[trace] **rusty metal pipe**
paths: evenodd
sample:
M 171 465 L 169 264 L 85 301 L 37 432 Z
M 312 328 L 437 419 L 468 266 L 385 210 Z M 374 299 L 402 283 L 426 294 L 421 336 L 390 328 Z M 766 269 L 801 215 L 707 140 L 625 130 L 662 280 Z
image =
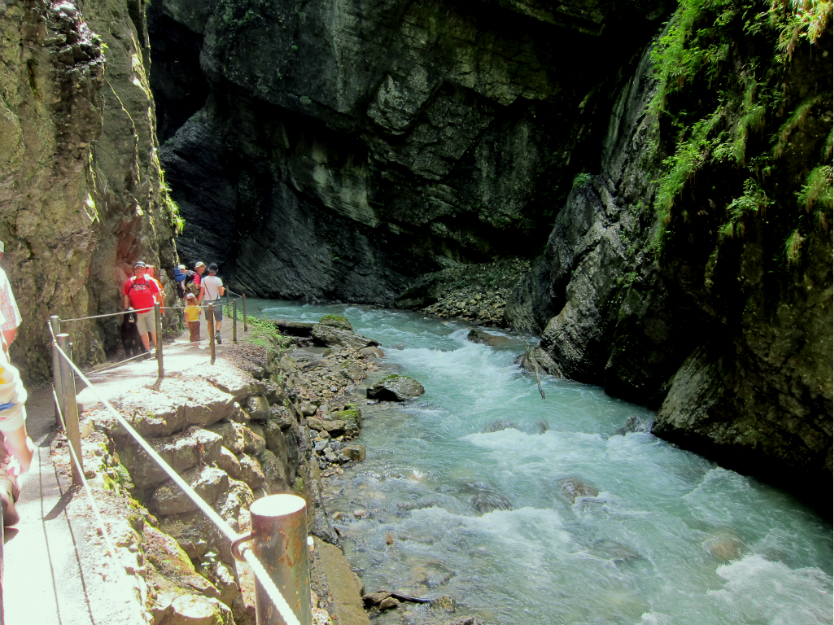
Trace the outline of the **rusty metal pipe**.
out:
M 252 550 L 278 588 L 301 625 L 312 625 L 312 616 L 310 597 L 310 582 L 307 537 L 306 501 L 302 498 L 294 495 L 280 494 L 265 497 L 254 502 L 250 509 L 253 535 Z M 256 608 L 258 625 L 287 625 L 260 583 L 256 581 Z

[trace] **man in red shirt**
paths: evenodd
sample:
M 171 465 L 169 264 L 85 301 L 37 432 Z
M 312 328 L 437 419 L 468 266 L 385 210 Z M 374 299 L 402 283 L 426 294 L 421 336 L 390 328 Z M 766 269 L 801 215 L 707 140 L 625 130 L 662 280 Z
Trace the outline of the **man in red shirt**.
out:
M 158 292 L 155 281 L 145 277 L 145 263 L 139 260 L 134 267 L 134 276 L 127 280 L 123 289 L 124 307 L 127 311 L 131 306 L 136 312 L 136 325 L 145 351 L 149 353 L 149 346 L 148 333 L 150 333 L 156 348 L 157 342 L 155 331 L 154 308 Z

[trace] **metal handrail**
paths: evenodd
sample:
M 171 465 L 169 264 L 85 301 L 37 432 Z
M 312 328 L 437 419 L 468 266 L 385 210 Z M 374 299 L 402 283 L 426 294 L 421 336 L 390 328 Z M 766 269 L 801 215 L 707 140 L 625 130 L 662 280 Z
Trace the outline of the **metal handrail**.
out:
M 61 319 L 61 322 L 73 322 L 89 320 L 116 316 L 130 314 L 134 312 L 140 312 L 138 313 L 148 312 L 153 310 L 153 306 L 148 308 L 130 310 L 91 316 L 82 317 L 76 318 L 65 319 Z
M 241 535 L 234 531 L 228 523 L 202 499 L 190 485 L 181 478 L 113 406 L 97 390 L 94 385 L 75 364 L 58 344 L 54 343 L 54 347 L 59 355 L 63 358 L 97 398 L 142 448 L 185 493 L 233 544 L 247 539 L 247 535 Z M 240 550 L 242 556 L 250 565 L 257 579 L 272 601 L 287 625 L 302 625 L 282 594 L 248 545 L 243 545 Z

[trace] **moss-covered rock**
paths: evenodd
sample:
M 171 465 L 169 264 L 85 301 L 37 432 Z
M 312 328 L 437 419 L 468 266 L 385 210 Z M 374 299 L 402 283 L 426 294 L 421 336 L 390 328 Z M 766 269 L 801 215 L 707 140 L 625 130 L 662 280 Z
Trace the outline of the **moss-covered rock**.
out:
M 423 386 L 415 380 L 407 376 L 393 374 L 384 378 L 367 389 L 367 397 L 373 399 L 378 399 L 384 401 L 392 401 L 403 402 L 417 397 L 424 394 L 425 390 Z
M 318 323 L 350 331 L 354 330 L 348 319 L 341 315 L 328 314 L 321 317 Z

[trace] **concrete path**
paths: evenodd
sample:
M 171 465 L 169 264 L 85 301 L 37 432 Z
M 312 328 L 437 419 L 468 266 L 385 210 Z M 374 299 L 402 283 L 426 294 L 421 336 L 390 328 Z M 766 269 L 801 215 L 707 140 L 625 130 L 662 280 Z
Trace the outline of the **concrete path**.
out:
M 6 531 L 2 588 L 2 605 L 6 625 L 115 625 L 140 623 L 138 609 L 132 595 L 115 563 L 111 564 L 97 536 L 84 489 L 73 489 L 67 478 L 59 473 L 51 460 L 50 445 L 57 433 L 51 386 L 29 392 L 27 427 L 37 449 L 30 470 L 21 480 L 21 497 L 16 507 L 22 520 L 16 527 Z M 157 360 L 131 362 L 100 373 L 90 372 L 87 377 L 108 397 L 128 385 L 134 388 L 153 384 L 157 375 Z M 163 358 L 166 372 L 182 370 L 209 360 L 209 346 L 203 319 L 202 343 L 195 347 L 188 342 L 188 334 L 163 345 Z M 223 342 L 216 350 L 218 357 L 232 342 L 232 320 L 224 320 L 221 337 Z M 89 407 L 98 402 L 79 380 L 79 402 Z M 238 323 L 238 339 L 243 337 L 242 323 Z

